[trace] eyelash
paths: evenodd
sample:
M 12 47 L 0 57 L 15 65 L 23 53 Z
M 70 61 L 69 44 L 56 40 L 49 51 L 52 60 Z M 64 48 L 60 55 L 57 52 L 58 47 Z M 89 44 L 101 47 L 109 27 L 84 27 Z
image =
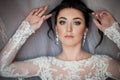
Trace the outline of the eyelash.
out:
M 64 25 L 65 23 L 65 21 L 59 21 L 59 24 Z
M 72 23 L 79 26 L 81 23 L 80 21 L 76 21 L 74 22 Z M 63 25 L 67 22 L 63 21 L 59 21 L 60 26 L 61 25 Z
M 80 25 L 82 23 L 79 21 L 74 22 L 75 25 Z

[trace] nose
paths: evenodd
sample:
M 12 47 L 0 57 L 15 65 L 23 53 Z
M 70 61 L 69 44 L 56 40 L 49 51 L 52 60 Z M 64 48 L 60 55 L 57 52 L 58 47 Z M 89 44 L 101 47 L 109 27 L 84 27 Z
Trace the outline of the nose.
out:
M 73 25 L 69 24 L 67 26 L 67 32 L 72 32 L 73 28 L 72 30 L 72 26 Z

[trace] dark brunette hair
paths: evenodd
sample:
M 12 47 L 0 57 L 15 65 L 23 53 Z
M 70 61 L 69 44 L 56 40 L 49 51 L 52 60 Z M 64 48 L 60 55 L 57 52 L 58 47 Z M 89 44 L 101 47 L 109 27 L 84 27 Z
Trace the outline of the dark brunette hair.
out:
M 54 13 L 55 14 L 54 18 L 54 22 L 52 25 L 52 18 L 49 18 L 47 21 L 49 28 L 48 33 L 47 34 L 49 38 L 51 38 L 49 33 L 52 31 L 52 32 L 55 36 L 55 32 L 54 29 L 53 24 L 56 25 L 57 21 L 57 17 L 60 11 L 66 8 L 71 8 L 76 9 L 82 12 L 85 19 L 85 24 L 88 29 L 89 27 L 90 17 L 92 12 L 94 12 L 94 11 L 90 9 L 80 0 L 63 0 L 61 3 L 50 12 L 49 11 L 49 15 L 50 13 Z M 101 37 L 101 39 L 97 45 L 96 47 L 99 46 L 102 41 L 103 37 Z M 99 32 L 101 35 L 102 36 L 103 35 L 100 30 Z

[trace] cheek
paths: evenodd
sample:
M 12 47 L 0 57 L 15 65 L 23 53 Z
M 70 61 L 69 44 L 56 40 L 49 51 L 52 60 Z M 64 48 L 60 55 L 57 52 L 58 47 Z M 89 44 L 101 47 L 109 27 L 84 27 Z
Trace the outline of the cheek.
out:
M 65 28 L 61 28 L 60 26 L 56 26 L 57 29 L 56 30 L 58 34 L 59 37 L 62 37 L 65 33 Z
M 75 29 L 75 33 L 78 35 L 82 35 L 81 36 L 83 35 L 85 31 L 85 27 L 81 27 L 83 28 L 80 28 L 76 30 Z

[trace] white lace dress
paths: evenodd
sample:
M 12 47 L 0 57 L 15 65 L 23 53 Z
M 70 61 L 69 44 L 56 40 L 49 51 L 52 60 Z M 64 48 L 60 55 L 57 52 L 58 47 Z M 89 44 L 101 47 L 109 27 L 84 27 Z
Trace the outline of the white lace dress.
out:
M 0 56 L 0 74 L 1 76 L 10 77 L 16 77 L 23 78 L 35 76 L 39 76 L 42 80 L 104 80 L 108 77 L 111 77 L 120 80 L 120 63 L 107 56 L 103 55 L 94 55 L 88 59 L 76 61 L 66 61 L 58 59 L 55 57 L 41 57 L 24 61 L 14 62 L 11 63 L 13 60 L 19 49 L 24 43 L 31 34 L 35 32 L 30 28 L 30 27 L 29 23 L 24 21 L 20 26 L 14 35 L 9 41 L 9 42 L 6 46 L 2 52 L 2 53 Z M 106 29 L 104 33 L 104 34 L 108 36 L 109 40 L 110 39 L 117 44 L 117 45 L 120 49 L 120 29 L 117 22 L 115 22 L 111 27 Z

